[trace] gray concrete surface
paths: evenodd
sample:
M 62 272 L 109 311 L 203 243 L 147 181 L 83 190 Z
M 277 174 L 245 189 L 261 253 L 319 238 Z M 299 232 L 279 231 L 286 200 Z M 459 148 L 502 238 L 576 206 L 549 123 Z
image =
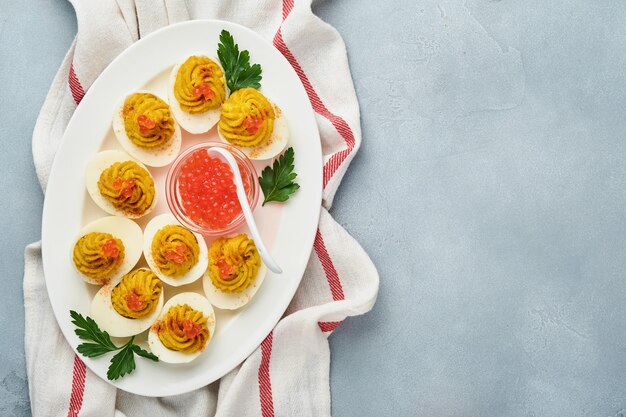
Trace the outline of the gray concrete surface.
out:
M 0 417 L 18 417 L 30 415 L 30 409 L 24 359 L 24 316 L 22 290 L 24 246 L 41 238 L 40 230 L 43 196 L 35 174 L 31 151 L 31 135 L 38 114 L 52 80 L 76 32 L 76 23 L 71 5 L 65 1 L 38 0 L 34 1 L 0 0 L 0 162 L 1 166 L 0 187 L 4 197 L 0 210 L 2 229 L 0 236 L 0 281 L 1 285 L 0 296 Z
M 626 319 L 623 306 L 626 295 L 626 148 L 624 144 L 626 4 L 617 1 L 543 0 L 391 1 L 326 0 L 315 3 L 315 11 L 344 35 L 362 110 L 363 144 L 335 200 L 332 213 L 361 242 L 379 268 L 381 279 L 379 300 L 371 314 L 346 321 L 331 337 L 332 362 L 331 369 L 332 407 L 334 416 L 505 416 L 509 417 L 572 416 L 625 417 Z M 24 244 L 38 238 L 42 198 L 34 175 L 30 153 L 30 133 L 47 88 L 76 29 L 72 10 L 65 1 L 4 2 L 0 16 L 0 73 L 2 190 L 7 194 L 1 212 L 3 218 L 0 307 L 3 335 L 0 341 L 0 415 L 29 415 L 23 356 L 23 311 L 21 302 L 22 254 Z

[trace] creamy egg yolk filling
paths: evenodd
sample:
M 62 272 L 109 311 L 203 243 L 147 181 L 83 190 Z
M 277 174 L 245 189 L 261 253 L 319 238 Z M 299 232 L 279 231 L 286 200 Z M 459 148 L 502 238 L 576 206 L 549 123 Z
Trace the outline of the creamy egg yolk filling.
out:
M 188 272 L 198 261 L 200 248 L 195 235 L 187 229 L 178 225 L 167 225 L 157 231 L 152 241 L 151 249 L 153 258 L 162 273 L 168 276 L 175 277 L 181 276 Z
M 171 350 L 187 353 L 193 353 L 202 351 L 205 347 L 209 338 L 209 331 L 207 325 L 207 319 L 202 312 L 192 308 L 186 304 L 173 306 L 168 310 L 166 314 L 157 324 L 157 329 L 158 337 L 165 347 Z
M 227 293 L 240 293 L 249 287 L 255 279 L 261 263 L 261 259 L 253 240 L 248 238 L 244 233 L 230 238 L 219 238 L 214 241 L 208 251 L 209 261 L 208 274 L 214 286 L 220 290 Z
M 123 242 L 108 233 L 93 232 L 81 237 L 75 244 L 73 251 L 73 260 L 78 270 L 85 275 L 95 279 L 104 281 L 111 275 L 116 272 L 124 260 L 125 250 Z
M 249 147 L 253 147 L 268 143 L 271 137 L 274 126 L 274 121 L 276 117 L 273 106 L 266 97 L 257 90 L 253 88 L 243 88 L 234 92 L 223 104 L 220 119 L 218 123 L 218 127 L 221 133 L 226 140 L 236 146 Z
M 114 287 L 111 293 L 111 301 L 114 308 L 119 314 L 127 318 L 138 319 L 146 317 L 153 313 L 156 307 L 163 288 L 162 283 L 152 271 L 145 269 L 141 269 L 132 271 L 125 275 L 118 285 Z
M 155 188 L 153 179 L 146 170 L 133 161 L 127 161 L 123 162 L 116 162 L 101 173 L 98 183 L 98 187 L 103 197 L 111 203 L 114 207 L 127 213 L 141 215 L 152 206 L 155 196 Z
M 147 93 L 134 93 L 126 98 L 123 107 L 122 112 L 126 133 L 131 142 L 140 147 L 145 148 L 151 148 L 160 147 L 166 144 L 173 136 L 175 129 L 174 120 L 171 116 L 168 104 L 153 94 Z
M 219 108 L 225 99 L 226 92 L 224 82 L 224 74 L 219 65 L 207 57 L 199 56 L 191 56 L 180 66 L 176 76 L 174 87 L 174 95 L 182 110 L 189 113 L 196 114 Z

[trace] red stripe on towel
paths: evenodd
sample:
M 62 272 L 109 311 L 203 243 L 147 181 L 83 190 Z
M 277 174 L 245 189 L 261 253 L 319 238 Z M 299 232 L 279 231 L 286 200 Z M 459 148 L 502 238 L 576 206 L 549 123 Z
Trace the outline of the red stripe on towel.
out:
M 273 332 L 270 332 L 261 344 L 261 351 L 262 355 L 258 373 L 258 378 L 260 397 L 262 417 L 274 417 L 274 410 L 269 366 L 270 362 L 273 338 Z
M 83 98 L 85 94 L 85 92 L 80 82 L 77 77 L 73 65 L 73 61 L 70 66 L 69 74 L 68 79 L 70 90 L 76 104 L 78 105 Z
M 77 417 L 81 411 L 85 387 L 86 367 L 83 361 L 75 354 L 73 371 L 72 388 L 68 413 L 68 417 Z
M 331 332 L 335 330 L 342 322 L 343 321 L 336 321 L 332 322 L 318 322 L 318 325 L 323 332 Z
M 283 21 L 285 20 L 290 13 L 293 8 L 294 4 L 294 0 L 284 0 L 283 2 L 282 15 Z
M 326 118 L 335 128 L 345 141 L 347 148 L 341 151 L 334 153 L 326 163 L 323 169 L 323 186 L 326 187 L 328 183 L 339 167 L 353 150 L 355 146 L 355 140 L 353 132 L 345 120 L 331 112 L 322 101 L 310 82 L 306 74 L 294 56 L 288 48 L 282 36 L 282 30 L 279 28 L 273 40 L 274 45 L 285 57 L 294 69 L 301 81 L 303 85 L 315 112 Z M 283 0 L 283 22 L 293 8 L 293 0 Z
M 325 246 L 319 227 L 315 236 L 314 247 L 315 251 L 323 267 L 332 295 L 334 301 L 344 300 L 344 295 L 342 286 L 337 272 Z

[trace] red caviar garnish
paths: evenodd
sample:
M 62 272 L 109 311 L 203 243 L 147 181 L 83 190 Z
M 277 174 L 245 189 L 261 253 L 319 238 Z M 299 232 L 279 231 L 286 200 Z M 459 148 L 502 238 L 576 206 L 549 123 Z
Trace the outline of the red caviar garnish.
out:
M 186 259 L 185 255 L 188 249 L 186 245 L 181 243 L 176 246 L 175 250 L 168 249 L 165 253 L 165 258 L 177 264 L 182 264 Z
M 103 254 L 108 257 L 113 258 L 117 258 L 119 255 L 119 250 L 115 239 L 109 239 L 102 245 L 101 249 Z
M 187 338 L 191 339 L 195 338 L 198 334 L 200 334 L 202 330 L 202 326 L 197 324 L 195 324 L 190 320 L 185 320 L 183 323 L 183 329 Z
M 126 296 L 126 300 L 128 308 L 132 311 L 138 311 L 144 308 L 145 303 L 144 302 L 138 294 L 134 291 L 131 292 L 131 293 Z
M 203 97 L 205 101 L 209 101 L 211 99 L 215 96 L 215 92 L 211 89 L 209 85 L 205 83 L 203 83 L 199 85 L 195 87 L 194 86 L 193 93 L 194 97 L 198 98 L 202 96 Z
M 227 227 L 242 211 L 236 193 L 236 189 L 233 179 L 233 174 L 228 164 L 216 157 L 209 156 L 206 150 L 201 149 L 193 152 L 183 164 L 179 180 L 179 192 L 185 212 L 194 223 L 213 230 L 218 230 Z M 248 195 L 251 186 L 249 176 L 243 174 L 244 187 Z M 240 171 L 245 172 L 243 165 L 239 164 Z
M 256 134 L 256 133 L 262 125 L 264 120 L 261 118 L 256 117 L 252 118 L 253 117 L 246 117 L 248 118 L 244 119 L 243 124 L 244 128 L 251 134 Z
M 113 182 L 113 188 L 116 190 L 121 190 L 120 194 L 125 198 L 131 197 L 133 193 L 133 189 L 136 183 L 134 179 L 123 180 L 120 178 L 116 178 Z
M 231 265 L 228 264 L 224 258 L 220 258 L 216 264 L 218 267 L 222 278 L 225 279 L 229 277 L 235 272 Z
M 144 135 L 150 132 L 156 125 L 156 121 L 143 114 L 142 114 L 137 117 L 137 122 L 140 128 L 140 132 Z

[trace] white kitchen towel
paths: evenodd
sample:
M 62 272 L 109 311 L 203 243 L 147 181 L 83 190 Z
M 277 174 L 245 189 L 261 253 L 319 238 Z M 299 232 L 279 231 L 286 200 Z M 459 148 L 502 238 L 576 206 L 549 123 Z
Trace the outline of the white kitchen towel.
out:
M 64 339 L 54 319 L 45 288 L 39 243 L 27 247 L 24 284 L 26 362 L 33 416 L 85 416 L 112 417 L 118 409 L 129 417 L 138 415 L 163 416 L 330 416 L 329 364 L 330 358 L 327 338 L 345 317 L 366 313 L 375 302 L 378 289 L 378 277 L 375 267 L 356 241 L 332 219 L 328 212 L 336 190 L 361 141 L 358 105 L 350 73 L 344 44 L 336 30 L 316 17 L 311 10 L 311 0 L 156 1 L 146 0 L 72 0 L 78 20 L 78 34 L 52 84 L 33 133 L 33 154 L 40 183 L 45 188 L 54 156 L 71 115 L 89 87 L 111 60 L 136 40 L 166 25 L 189 19 L 212 18 L 232 21 L 252 28 L 274 44 L 293 66 L 304 86 L 316 114 L 324 153 L 323 182 L 323 205 L 313 250 L 301 284 L 285 315 L 256 351 L 238 367 L 215 383 L 185 395 L 162 398 L 141 397 L 119 391 L 90 372 Z

